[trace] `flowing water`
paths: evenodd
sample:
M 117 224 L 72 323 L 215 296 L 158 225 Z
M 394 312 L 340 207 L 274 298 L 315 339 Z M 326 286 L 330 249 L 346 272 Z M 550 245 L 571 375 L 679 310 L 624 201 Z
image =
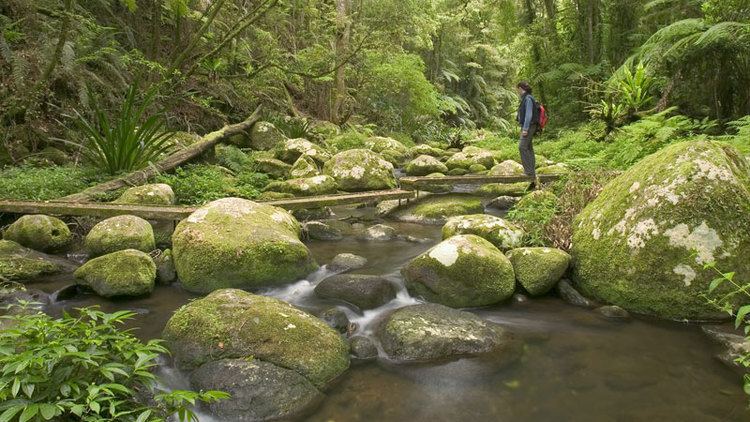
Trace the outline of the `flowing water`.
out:
M 502 324 L 523 338 L 526 344 L 522 359 L 510 366 L 499 366 L 487 357 L 464 358 L 442 363 L 397 365 L 382 357 L 374 362 L 355 363 L 327 393 L 327 399 L 305 420 L 318 421 L 715 421 L 750 421 L 746 398 L 741 389 L 741 377 L 716 360 L 717 347 L 694 325 L 637 318 L 624 322 L 609 320 L 590 310 L 572 306 L 555 297 L 524 300 L 471 311 L 487 319 Z M 370 262 L 356 273 L 383 275 L 401 287 L 397 298 L 380 308 L 360 314 L 342 306 L 352 322 L 359 326 L 358 334 L 371 335 L 380 317 L 388 310 L 419 302 L 405 292 L 399 271 L 404 264 L 440 240 L 440 227 L 388 222 L 402 235 L 411 235 L 412 239 L 381 242 L 361 240 L 355 233 L 335 242 L 309 241 L 308 245 L 320 264 L 328 262 L 338 253 L 348 252 L 366 257 Z M 91 295 L 80 295 L 56 304 L 56 309 L 98 304 L 105 310 L 130 309 L 139 313 L 133 322 L 138 336 L 145 339 L 157 337 L 174 310 L 196 296 L 173 286 L 158 286 L 149 297 L 116 301 L 107 300 Z M 261 292 L 282 299 L 314 313 L 334 305 L 316 298 L 312 292 L 315 284 L 330 273 L 323 267 L 306 279 L 290 285 Z M 50 293 L 70 284 L 71 275 L 48 278 L 31 286 Z M 372 210 L 338 210 L 338 217 L 372 224 Z M 165 365 L 161 372 L 169 385 L 186 388 L 184 375 Z M 355 232 L 365 226 L 357 222 L 348 225 Z

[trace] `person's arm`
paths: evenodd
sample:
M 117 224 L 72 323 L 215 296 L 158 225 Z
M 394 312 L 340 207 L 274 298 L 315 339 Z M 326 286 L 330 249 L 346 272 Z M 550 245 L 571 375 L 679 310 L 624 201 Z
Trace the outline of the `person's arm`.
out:
M 524 99 L 525 105 L 525 116 L 522 128 L 522 136 L 527 136 L 528 132 L 532 119 L 533 115 L 533 102 L 530 97 L 527 96 L 525 100 Z

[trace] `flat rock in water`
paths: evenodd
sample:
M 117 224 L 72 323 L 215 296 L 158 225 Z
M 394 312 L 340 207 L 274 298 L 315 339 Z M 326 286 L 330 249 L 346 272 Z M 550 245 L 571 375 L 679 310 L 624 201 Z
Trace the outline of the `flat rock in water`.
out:
M 63 261 L 58 259 L 22 246 L 15 242 L 8 240 L 0 240 L 0 279 L 11 281 L 29 281 L 44 275 L 53 274 L 58 273 L 70 268 L 70 265 L 64 265 L 56 261 Z
M 342 253 L 335 256 L 331 262 L 331 263 L 327 265 L 327 270 L 334 272 L 344 272 L 364 267 L 367 264 L 368 260 L 361 256 L 349 253 Z
M 214 390 L 228 392 L 231 398 L 207 405 L 212 414 L 224 420 L 239 421 L 263 421 L 289 418 L 300 414 L 314 407 L 323 399 L 324 395 L 304 377 L 292 370 L 283 368 L 268 362 L 252 359 L 224 359 L 204 364 L 191 374 L 190 381 L 192 388 L 203 391 Z
M 378 354 L 377 348 L 372 340 L 368 337 L 358 335 L 350 338 L 349 340 L 350 350 L 353 357 L 362 360 L 367 360 L 377 358 Z
M 331 299 L 340 300 L 354 305 L 363 310 L 376 308 L 383 305 L 396 297 L 396 289 L 391 282 L 381 277 L 372 275 L 348 274 L 342 274 L 329 277 L 320 282 L 315 288 L 315 294 L 319 297 L 326 299 Z
M 388 315 L 379 328 L 379 335 L 383 348 L 390 358 L 399 361 L 426 361 L 495 352 L 510 361 L 518 357 L 520 350 L 520 342 L 513 335 L 500 325 L 483 319 L 471 313 L 436 304 L 421 304 L 400 308 Z
M 630 319 L 630 314 L 625 310 L 615 305 L 608 305 L 606 306 L 602 306 L 594 310 L 598 313 L 607 318 L 617 320 L 626 320 Z
M 308 238 L 316 240 L 322 240 L 326 241 L 341 240 L 343 236 L 340 230 L 324 222 L 318 221 L 310 221 L 303 224 L 303 231 L 307 234 Z

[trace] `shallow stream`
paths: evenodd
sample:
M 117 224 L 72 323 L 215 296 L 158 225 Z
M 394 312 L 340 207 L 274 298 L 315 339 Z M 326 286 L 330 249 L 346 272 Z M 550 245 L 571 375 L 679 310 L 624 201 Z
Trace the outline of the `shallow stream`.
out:
M 395 365 L 381 357 L 375 362 L 355 363 L 327 393 L 327 399 L 305 420 L 318 421 L 670 421 L 749 421 L 748 400 L 741 390 L 741 377 L 720 363 L 714 356 L 718 349 L 701 331 L 699 326 L 637 318 L 624 322 L 609 320 L 591 310 L 575 307 L 553 296 L 521 302 L 517 301 L 472 311 L 484 318 L 503 324 L 523 338 L 526 345 L 522 359 L 508 367 L 499 366 L 486 357 L 465 358 L 437 364 Z M 364 241 L 353 235 L 338 241 L 311 241 L 307 243 L 320 264 L 328 263 L 336 254 L 346 252 L 364 256 L 370 262 L 356 273 L 382 275 L 403 287 L 397 298 L 385 306 L 361 315 L 342 307 L 359 327 L 358 333 L 369 335 L 384 311 L 418 302 L 406 293 L 398 271 L 404 264 L 439 241 L 441 227 L 391 222 L 385 222 L 397 229 L 399 234 L 423 240 Z M 145 339 L 159 337 L 166 322 L 177 308 L 196 296 L 186 292 L 177 285 L 160 286 L 148 297 L 111 302 L 93 295 L 82 295 L 56 304 L 57 309 L 99 304 L 104 310 L 132 309 L 139 314 L 133 321 L 138 336 Z M 306 279 L 287 286 L 261 292 L 282 299 L 314 313 L 333 305 L 314 297 L 313 288 L 328 272 L 323 268 Z M 30 286 L 50 293 L 72 283 L 72 275 L 44 279 Z M 339 218 L 372 220 L 371 210 L 336 210 Z M 181 378 L 169 368 L 163 371 L 173 376 L 173 383 Z

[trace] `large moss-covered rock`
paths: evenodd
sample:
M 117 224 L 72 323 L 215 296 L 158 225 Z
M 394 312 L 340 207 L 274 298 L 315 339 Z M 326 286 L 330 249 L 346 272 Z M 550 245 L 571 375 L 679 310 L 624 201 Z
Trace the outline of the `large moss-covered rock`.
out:
M 379 329 L 379 335 L 383 348 L 390 358 L 401 361 L 425 361 L 494 352 L 507 361 L 511 361 L 519 356 L 520 343 L 511 333 L 498 324 L 484 320 L 473 314 L 436 304 L 422 304 L 404 307 L 396 310 L 385 319 Z
M 502 218 L 490 215 L 482 214 L 467 215 L 450 217 L 442 229 L 443 239 L 447 239 L 455 235 L 464 234 L 472 234 L 477 235 L 489 241 L 497 248 L 503 250 L 507 250 L 521 246 L 524 233 L 522 228 Z
M 404 169 L 408 175 L 419 176 L 423 176 L 435 173 L 447 173 L 448 169 L 444 163 L 440 162 L 437 158 L 427 155 L 420 155 L 406 164 Z
M 63 270 L 62 266 L 54 262 L 44 255 L 22 246 L 14 241 L 8 240 L 0 240 L 0 280 L 15 281 L 28 281 L 44 275 L 57 273 Z
M 573 238 L 574 280 L 582 293 L 636 312 L 671 318 L 701 319 L 715 315 L 715 310 L 705 299 L 709 283 L 717 274 L 710 269 L 704 269 L 703 264 L 715 262 L 722 271 L 735 271 L 735 280 L 750 280 L 750 167 L 737 150 L 729 146 L 714 142 L 696 141 L 675 144 L 647 157 L 606 185 L 598 197 L 587 206 L 575 220 Z
M 213 403 L 207 406 L 212 415 L 228 421 L 244 422 L 286 419 L 299 415 L 319 403 L 325 396 L 306 379 L 295 371 L 256 359 L 223 359 L 204 364 L 190 375 L 191 388 L 200 391 L 223 391 L 230 394 L 230 398 Z
M 283 181 L 272 182 L 266 186 L 265 190 L 292 194 L 296 196 L 309 196 L 331 194 L 337 192 L 337 186 L 336 182 L 332 177 L 325 175 L 319 175 L 311 177 L 291 179 Z
M 526 247 L 510 250 L 506 254 L 513 266 L 517 281 L 526 291 L 532 295 L 543 295 L 552 289 L 560 280 L 564 275 L 568 268 L 571 259 L 569 254 L 559 249 L 543 247 Z
M 166 184 L 148 184 L 127 189 L 114 203 L 133 204 L 156 205 L 174 205 L 176 202 L 175 194 L 172 188 Z
M 4 239 L 16 242 L 21 245 L 36 250 L 46 252 L 52 252 L 64 249 L 70 242 L 72 238 L 71 232 L 65 223 L 57 218 L 45 215 L 24 215 L 9 226 L 4 233 Z
M 292 166 L 278 159 L 266 157 L 255 157 L 255 166 L 258 171 L 269 175 L 275 178 L 286 178 L 290 171 Z
M 250 134 L 250 146 L 256 150 L 268 150 L 272 149 L 280 143 L 286 140 L 286 137 L 271 123 L 262 121 L 256 123 L 252 128 Z
M 228 358 L 252 358 L 295 371 L 319 388 L 324 386 L 344 372 L 349 366 L 348 346 L 338 333 L 317 318 L 275 298 L 256 295 L 235 289 L 224 289 L 216 291 L 205 297 L 191 302 L 177 310 L 164 327 L 163 336 L 178 366 L 182 369 L 190 370 L 211 361 Z
M 317 163 L 322 164 L 330 159 L 330 154 L 322 148 L 322 147 L 302 138 L 296 138 L 287 140 L 277 146 L 275 152 L 275 157 L 287 163 L 293 164 L 303 155 L 310 157 Z
M 78 284 L 89 287 L 99 295 L 104 297 L 139 296 L 150 294 L 153 290 L 156 278 L 156 265 L 148 254 L 134 249 L 128 249 L 115 252 L 92 259 L 81 266 L 74 274 L 77 280 Z
M 474 193 L 478 195 L 495 197 L 500 196 L 523 196 L 527 191 L 530 183 L 522 182 L 516 183 L 490 183 L 481 185 Z
M 317 268 L 308 248 L 299 239 L 302 227 L 290 214 L 283 209 L 238 198 L 224 198 L 210 203 L 200 208 L 177 225 L 173 237 L 173 254 L 178 276 L 187 290 L 198 293 L 206 293 L 226 287 L 253 288 L 283 284 L 299 279 Z
M 411 293 L 422 297 L 430 301 L 453 307 L 471 307 L 495 304 L 507 299 L 513 294 L 515 287 L 515 277 L 511 263 L 506 256 L 489 242 L 481 237 L 469 234 L 450 237 L 414 259 L 402 269 L 407 288 Z
M 407 160 L 410 156 L 408 148 L 398 141 L 392 138 L 375 136 L 367 139 L 365 142 L 365 146 L 372 151 L 380 154 L 385 159 L 395 165 L 399 165 Z
M 427 155 L 435 157 L 441 157 L 447 154 L 443 149 L 436 148 L 426 144 L 419 144 L 410 148 L 409 152 L 412 157 L 417 157 L 421 155 Z
M 397 184 L 393 171 L 393 165 L 374 152 L 364 149 L 353 149 L 340 152 L 326 162 L 323 170 L 325 174 L 333 177 L 337 182 L 340 188 L 345 191 L 362 191 L 394 188 Z
M 446 164 L 449 169 L 453 169 L 458 168 L 467 169 L 475 164 L 480 164 L 487 168 L 492 168 L 494 165 L 494 157 L 489 151 L 476 148 L 477 149 L 471 149 L 466 152 L 460 152 L 453 155 L 446 161 Z
M 316 176 L 320 174 L 320 172 L 316 163 L 310 156 L 306 155 L 302 155 L 297 160 L 290 169 L 289 173 L 292 178 L 304 178 Z
M 510 176 L 523 175 L 524 173 L 523 166 L 519 163 L 513 160 L 506 160 L 494 166 L 489 170 L 488 175 L 495 176 Z
M 87 235 L 85 239 L 85 247 L 91 256 L 99 256 L 120 250 L 131 249 L 139 250 L 145 252 L 149 252 L 155 249 L 155 243 L 153 230 L 151 225 L 145 220 L 139 217 L 131 215 L 123 215 L 105 219 L 94 226 Z
M 572 172 L 570 168 L 566 164 L 562 163 L 556 163 L 558 164 L 549 165 L 537 168 L 536 170 L 536 174 L 544 175 L 545 174 L 567 174 Z
M 444 195 L 433 195 L 425 196 L 413 201 L 406 206 L 398 208 L 390 214 L 400 221 L 414 222 L 425 224 L 444 224 L 448 217 L 459 215 L 483 213 L 484 208 L 480 199 L 471 195 L 459 194 L 448 194 Z

